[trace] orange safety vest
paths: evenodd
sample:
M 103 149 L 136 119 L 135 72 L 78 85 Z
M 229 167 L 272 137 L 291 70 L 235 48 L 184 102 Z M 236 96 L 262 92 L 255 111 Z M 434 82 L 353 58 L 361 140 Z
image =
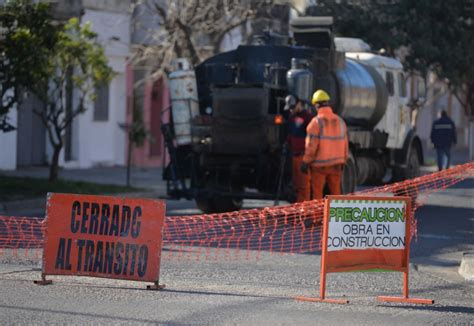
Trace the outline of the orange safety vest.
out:
M 313 118 L 307 128 L 307 135 L 305 141 L 305 153 L 302 161 L 317 167 L 331 166 L 341 164 L 345 164 L 348 158 L 348 145 L 347 128 L 345 122 L 338 115 L 334 114 L 331 107 L 328 106 L 319 108 L 317 116 Z

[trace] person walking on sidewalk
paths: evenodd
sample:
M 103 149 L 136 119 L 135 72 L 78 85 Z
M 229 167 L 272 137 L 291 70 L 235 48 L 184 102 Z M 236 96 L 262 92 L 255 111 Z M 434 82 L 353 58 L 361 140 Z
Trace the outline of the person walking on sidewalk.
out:
M 307 128 L 307 134 L 305 144 L 305 152 L 301 166 L 301 170 L 304 174 L 310 172 L 312 195 L 312 199 L 322 199 L 324 187 L 327 181 L 330 194 L 335 195 L 341 194 L 341 177 L 344 165 L 348 158 L 348 144 L 347 127 L 343 119 L 333 112 L 328 103 L 330 99 L 329 95 L 323 90 L 318 90 L 313 94 L 312 103 L 317 110 L 317 116 L 313 118 Z
M 285 106 L 284 110 L 290 111 L 288 123 L 288 134 L 287 141 L 288 147 L 292 156 L 292 179 L 293 185 L 296 195 L 296 202 L 301 202 L 310 200 L 310 180 L 309 175 L 301 172 L 300 167 L 302 162 L 305 149 L 306 128 L 314 116 L 305 109 L 302 101 L 295 96 L 289 94 L 285 99 Z
M 436 150 L 437 154 L 437 162 L 439 171 L 446 169 L 450 167 L 450 152 L 451 146 L 456 144 L 457 140 L 456 135 L 456 130 L 454 122 L 447 115 L 446 111 L 442 110 L 439 115 L 439 119 L 435 120 L 432 126 L 430 138 Z

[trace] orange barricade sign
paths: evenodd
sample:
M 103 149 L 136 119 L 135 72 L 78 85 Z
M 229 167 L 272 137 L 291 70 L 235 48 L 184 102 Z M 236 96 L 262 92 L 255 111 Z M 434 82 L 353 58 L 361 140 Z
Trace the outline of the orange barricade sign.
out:
M 45 279 L 45 275 L 72 275 L 98 277 L 152 282 L 156 284 L 148 288 L 162 288 L 158 283 L 159 279 L 161 253 L 162 247 L 162 234 L 165 212 L 165 202 L 157 200 L 69 194 L 58 194 L 54 193 L 48 195 L 42 274 L 42 281 L 37 281 L 38 284 L 48 284 L 52 282 Z
M 336 303 L 347 303 L 347 300 L 325 299 L 326 273 L 368 270 L 386 270 L 404 272 L 404 278 L 403 297 L 377 297 L 382 301 L 432 304 L 434 300 L 408 298 L 408 277 L 409 263 L 411 203 L 410 197 L 389 197 L 329 196 L 325 200 L 325 204 L 321 262 L 320 298 L 297 297 L 298 300 L 309 301 L 320 301 Z

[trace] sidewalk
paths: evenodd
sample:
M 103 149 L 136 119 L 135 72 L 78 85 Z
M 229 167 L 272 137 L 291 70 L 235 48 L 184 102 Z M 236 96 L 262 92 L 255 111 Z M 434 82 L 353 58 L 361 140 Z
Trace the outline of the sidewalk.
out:
M 437 172 L 437 164 L 436 151 L 433 147 L 428 149 L 424 149 L 424 161 L 425 165 L 421 168 L 423 172 Z M 451 150 L 451 166 L 457 165 L 469 162 L 469 148 L 465 148 L 461 149 L 455 148 Z
M 67 180 L 91 182 L 104 184 L 121 185 L 125 185 L 126 181 L 126 167 L 96 167 L 88 169 L 61 169 L 59 172 L 59 178 Z M 146 189 L 146 191 L 129 194 L 133 197 L 140 197 L 157 198 L 166 196 L 166 182 L 162 180 L 162 168 L 132 168 L 131 173 L 131 186 Z M 40 198 L 12 202 L 0 203 L 0 214 L 13 214 L 17 215 L 32 210 L 44 209 L 45 205 L 45 198 Z M 23 167 L 13 171 L 0 171 L 0 173 L 7 176 L 47 178 L 49 173 L 49 168 L 45 166 L 43 167 Z M 421 168 L 422 174 L 432 173 L 437 171 L 436 160 L 436 153 L 434 149 L 429 149 L 424 152 L 426 165 Z M 452 152 L 452 165 L 461 164 L 467 162 L 469 153 L 467 149 L 454 149 Z
M 126 167 L 96 167 L 88 169 L 61 169 L 59 172 L 59 178 L 67 180 L 91 182 L 104 184 L 125 185 L 126 181 Z M 166 195 L 166 183 L 162 179 L 162 168 L 131 168 L 131 186 L 139 188 L 149 189 L 154 193 L 161 195 Z M 49 173 L 49 168 L 45 166 L 43 167 L 22 167 L 14 171 L 0 171 L 0 174 L 8 176 L 47 178 Z M 431 171 L 434 172 L 437 170 L 436 161 L 436 151 L 432 148 L 425 151 L 425 165 L 421 169 L 427 172 Z M 456 165 L 468 162 L 469 157 L 468 149 L 453 149 L 451 156 L 452 165 Z
M 126 167 L 98 167 L 87 169 L 60 169 L 58 178 L 66 180 L 89 182 L 104 184 L 119 185 L 126 185 Z M 166 196 L 166 182 L 162 180 L 162 168 L 132 168 L 131 173 L 131 186 L 145 190 L 128 194 L 121 194 L 129 197 L 158 198 Z M 23 215 L 30 216 L 36 212 L 44 210 L 46 203 L 46 198 L 34 198 L 17 201 L 0 202 L 0 215 L 13 215 L 18 216 Z M 49 168 L 45 166 L 43 167 L 26 167 L 13 171 L 0 171 L 0 174 L 7 176 L 42 178 L 48 178 L 49 172 Z
M 126 184 L 126 167 L 96 167 L 88 169 L 60 169 L 58 178 L 66 180 L 90 182 L 103 184 L 122 185 Z M 166 184 L 162 179 L 162 168 L 131 168 L 131 186 L 139 188 L 148 189 L 152 192 L 161 195 L 165 195 L 166 191 Z M 49 167 L 23 167 L 13 171 L 0 171 L 0 174 L 8 176 L 43 178 L 48 178 L 49 172 Z

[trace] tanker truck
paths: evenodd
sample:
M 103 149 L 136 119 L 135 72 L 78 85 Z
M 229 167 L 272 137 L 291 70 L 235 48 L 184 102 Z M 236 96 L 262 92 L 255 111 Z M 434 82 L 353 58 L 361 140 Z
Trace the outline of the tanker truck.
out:
M 315 89 L 325 89 L 330 95 L 332 108 L 347 123 L 350 146 L 350 157 L 344 168 L 341 190 L 345 193 L 354 192 L 356 185 L 373 184 L 415 177 L 423 160 L 421 143 L 411 124 L 411 110 L 408 105 L 403 68 L 400 62 L 395 59 L 372 53 L 365 48 L 362 41 L 334 38 L 331 17 L 302 17 L 291 21 L 292 38 L 268 33 L 256 38 L 252 44 L 240 46 L 235 50 L 215 55 L 193 69 L 188 66 L 185 60 L 178 61 L 178 69 L 169 75 L 172 106 L 171 123 L 161 125 L 171 162 L 163 171 L 169 197 L 194 199 L 201 210 L 207 213 L 237 210 L 241 208 L 243 199 L 255 199 L 294 200 L 291 178 L 291 163 L 285 146 L 288 112 L 284 111 L 284 99 L 289 93 L 309 101 Z

